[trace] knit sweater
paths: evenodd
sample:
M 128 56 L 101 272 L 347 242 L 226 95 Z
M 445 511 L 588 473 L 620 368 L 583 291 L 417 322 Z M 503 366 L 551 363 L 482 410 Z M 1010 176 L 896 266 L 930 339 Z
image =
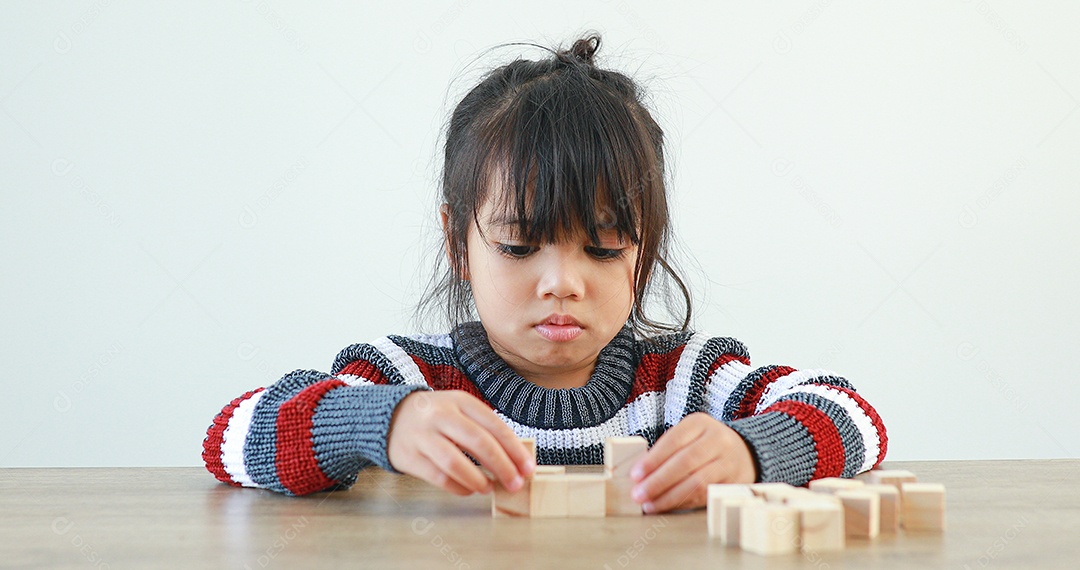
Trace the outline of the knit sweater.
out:
M 696 332 L 675 333 L 646 340 L 636 338 L 628 325 L 598 354 L 598 360 L 587 385 L 568 389 L 545 389 L 521 377 L 492 350 L 481 322 L 469 322 L 443 335 L 384 336 L 371 343 L 350 344 L 337 355 L 328 374 L 313 370 L 295 370 L 269 386 L 247 392 L 225 406 L 208 429 L 202 452 L 207 469 L 219 480 L 232 485 L 265 488 L 293 496 L 352 486 L 362 468 L 375 465 L 397 474 L 387 459 L 387 437 L 394 408 L 406 396 L 416 390 L 463 390 L 484 402 L 521 438 L 535 438 L 538 464 L 602 464 L 604 442 L 607 437 L 641 435 L 651 444 L 690 413 L 705 412 L 733 429 L 746 441 L 756 464 L 759 480 L 802 485 L 813 479 L 835 476 L 849 477 L 876 466 L 886 457 L 887 435 L 881 418 L 844 378 L 823 370 L 798 370 L 785 366 L 751 367 L 748 350 L 737 339 Z

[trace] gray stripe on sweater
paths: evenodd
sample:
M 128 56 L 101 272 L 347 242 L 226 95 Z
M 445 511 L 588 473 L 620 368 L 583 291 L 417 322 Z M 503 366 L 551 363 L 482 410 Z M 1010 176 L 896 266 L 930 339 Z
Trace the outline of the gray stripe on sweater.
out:
M 769 412 L 759 415 L 730 421 L 726 423 L 747 442 L 756 458 L 758 466 L 758 480 L 762 482 L 783 482 L 798 486 L 806 484 L 811 478 L 816 468 L 817 456 L 813 440 L 805 426 L 787 414 L 776 412 Z

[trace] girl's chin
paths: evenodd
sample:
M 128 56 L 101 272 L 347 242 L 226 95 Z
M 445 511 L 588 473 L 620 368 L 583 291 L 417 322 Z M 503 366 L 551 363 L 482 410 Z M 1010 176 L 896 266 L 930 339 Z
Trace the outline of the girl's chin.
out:
M 552 373 L 562 373 L 577 370 L 583 367 L 583 361 L 587 360 L 587 354 L 579 348 L 574 350 L 565 345 L 558 345 L 544 350 L 534 351 L 524 355 L 533 367 Z M 588 364 L 592 365 L 596 363 L 594 361 Z
M 509 339 L 494 339 L 489 335 L 489 343 L 509 364 L 516 360 L 531 367 L 561 370 L 572 370 L 581 368 L 583 360 L 588 360 L 590 353 L 594 359 L 603 346 L 593 346 L 594 342 L 586 329 L 570 341 L 556 342 L 547 340 L 533 328 L 524 333 Z

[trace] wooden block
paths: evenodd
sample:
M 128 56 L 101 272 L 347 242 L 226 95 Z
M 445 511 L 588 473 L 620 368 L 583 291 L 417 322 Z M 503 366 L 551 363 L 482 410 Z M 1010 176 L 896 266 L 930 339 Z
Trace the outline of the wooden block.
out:
M 548 474 L 564 474 L 566 471 L 566 467 L 561 465 L 537 465 L 533 475 Z M 485 476 L 492 481 L 496 483 L 497 479 L 493 473 L 481 465 L 480 469 Z
M 864 485 L 862 480 L 832 477 L 815 480 L 809 482 L 809 490 L 820 493 L 834 494 L 838 491 L 847 490 L 853 490 Z
M 492 497 L 492 517 L 526 517 L 530 516 L 531 479 L 527 479 L 522 488 L 515 492 L 508 491 L 498 480 L 494 481 Z
M 814 492 L 802 487 L 793 487 L 791 491 L 784 496 L 785 500 L 796 500 L 802 498 L 813 500 L 816 499 L 830 500 L 832 496 L 827 494 Z
M 945 530 L 945 489 L 943 485 L 934 483 L 903 483 L 901 488 L 902 518 L 902 524 L 905 530 L 918 530 L 941 531 Z
M 531 479 L 529 516 L 536 518 L 568 517 L 568 486 L 567 475 L 539 475 Z
M 604 452 L 605 470 L 614 477 L 629 477 L 630 470 L 633 465 L 648 449 L 648 443 L 645 438 L 638 436 L 630 437 L 615 437 L 606 439 Z
M 521 442 L 526 446 L 529 451 L 529 455 L 535 459 L 537 457 L 536 452 L 536 442 L 535 438 L 521 438 Z
M 481 468 L 486 476 L 493 481 L 492 506 L 492 517 L 520 516 L 525 517 L 531 516 L 531 480 L 527 479 L 523 487 L 516 492 L 510 492 L 488 470 Z M 533 476 L 544 475 L 560 475 L 565 474 L 565 466 L 544 466 L 538 465 Z M 522 438 L 521 440 L 535 457 L 535 439 L 529 438 Z
M 606 513 L 606 483 L 610 476 L 606 474 L 576 473 L 561 476 L 567 483 L 567 517 L 604 517 Z
M 804 505 L 833 505 L 838 507 L 842 507 L 842 503 L 835 495 L 824 493 L 813 492 L 807 490 L 790 494 L 784 497 L 783 502 L 788 505 L 795 506 Z
M 750 485 L 744 484 L 710 484 L 707 488 L 707 504 L 708 508 L 719 508 L 720 504 L 724 501 L 731 498 L 746 497 L 752 497 L 756 496 L 751 490 Z
M 740 545 L 741 511 L 743 507 L 753 504 L 766 504 L 763 498 L 752 496 L 729 497 L 720 504 L 718 517 L 714 523 L 717 537 L 719 536 L 723 545 L 736 547 Z
M 645 438 L 638 436 L 631 437 L 615 437 L 606 439 L 604 452 L 605 468 L 605 473 L 610 476 L 606 483 L 605 491 L 606 501 L 606 514 L 614 516 L 642 516 L 641 505 L 635 502 L 631 497 L 631 492 L 635 483 L 629 477 L 630 470 L 633 465 L 648 449 L 648 443 Z
M 878 495 L 869 491 L 857 490 L 837 491 L 835 496 L 841 500 L 843 507 L 846 532 L 847 537 L 871 539 L 877 537 L 880 531 L 879 523 L 880 519 L 880 500 Z
M 797 492 L 797 488 L 787 483 L 757 483 L 750 485 L 750 490 L 757 496 L 761 497 L 770 502 L 782 503 L 784 498 Z
M 917 482 L 917 478 L 911 471 L 903 470 L 872 470 L 867 473 L 871 484 L 886 484 L 895 486 L 899 490 L 903 483 L 913 483 Z
M 800 513 L 794 508 L 773 503 L 744 505 L 740 510 L 740 531 L 739 542 L 742 550 L 765 556 L 791 553 L 797 550 L 800 538 Z
M 721 506 L 724 501 L 734 498 L 743 498 L 754 497 L 749 485 L 739 484 L 710 484 L 707 489 L 707 523 L 709 536 L 719 536 L 721 511 Z
M 900 493 L 893 485 L 875 484 L 871 484 L 863 486 L 862 489 L 879 495 L 880 509 L 880 517 L 879 522 L 880 532 L 892 534 L 898 532 L 900 524 L 901 510 Z
M 828 552 L 844 550 L 846 530 L 843 507 L 838 503 L 833 501 L 811 501 L 791 505 L 798 511 L 800 519 L 800 550 L 805 553 Z
M 634 482 L 627 477 L 619 477 L 609 476 L 605 484 L 605 507 L 607 516 L 639 516 L 643 514 L 641 505 L 632 499 L 631 494 Z

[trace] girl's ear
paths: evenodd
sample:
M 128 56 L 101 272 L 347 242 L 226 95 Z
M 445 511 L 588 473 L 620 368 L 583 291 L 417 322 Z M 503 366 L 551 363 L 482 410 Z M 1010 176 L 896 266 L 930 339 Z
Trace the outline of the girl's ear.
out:
M 469 280 L 467 256 L 464 262 L 464 275 L 457 275 L 457 266 L 450 248 L 452 232 L 450 222 L 450 205 L 444 202 L 440 207 L 441 224 L 443 229 L 444 241 L 444 247 L 450 267 L 457 276 L 463 280 Z

